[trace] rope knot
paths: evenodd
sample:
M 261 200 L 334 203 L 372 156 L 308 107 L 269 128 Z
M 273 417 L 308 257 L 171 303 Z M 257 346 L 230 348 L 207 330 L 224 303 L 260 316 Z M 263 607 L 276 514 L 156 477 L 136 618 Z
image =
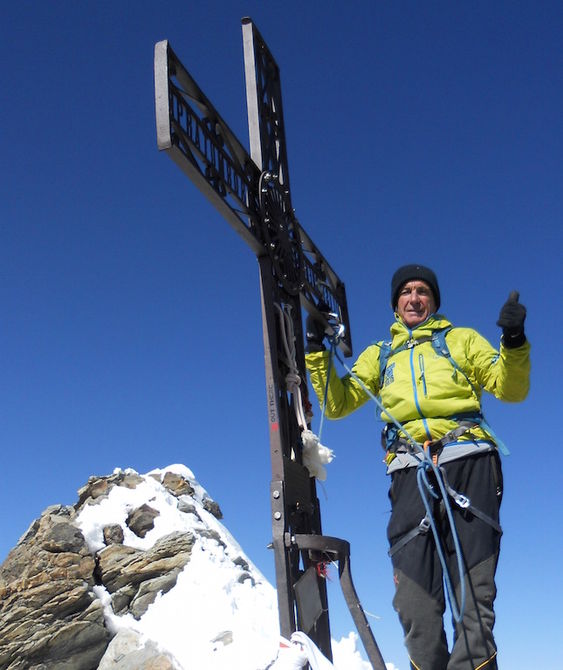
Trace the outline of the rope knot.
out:
M 289 390 L 299 387 L 301 384 L 301 378 L 299 374 L 295 371 L 292 370 L 286 374 L 286 384 Z

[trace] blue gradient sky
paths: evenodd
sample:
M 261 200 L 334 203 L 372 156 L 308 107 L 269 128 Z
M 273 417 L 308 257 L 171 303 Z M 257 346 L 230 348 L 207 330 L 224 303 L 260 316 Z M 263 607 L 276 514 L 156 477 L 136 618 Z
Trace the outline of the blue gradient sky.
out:
M 389 278 L 399 264 L 418 261 L 433 266 L 441 282 L 442 310 L 456 325 L 474 326 L 496 345 L 498 311 L 511 289 L 518 289 L 528 309 L 527 331 L 533 346 L 532 393 L 523 405 L 513 406 L 486 399 L 488 419 L 513 452 L 504 462 L 506 491 L 502 513 L 504 532 L 498 576 L 497 634 L 500 668 L 556 670 L 560 663 L 557 623 L 562 592 L 559 445 L 563 140 L 563 51 L 561 47 L 562 4 L 557 2 L 354 2 L 347 5 L 331 2 L 61 2 L 23 2 L 3 6 L 0 28 L 2 61 L 0 242 L 1 264 L 0 505 L 3 510 L 0 561 L 47 504 L 76 502 L 76 490 L 93 474 L 106 474 L 119 466 L 143 471 L 184 462 L 223 508 L 225 524 L 268 578 L 274 579 L 270 542 L 269 459 L 257 264 L 250 250 L 168 158 L 156 151 L 152 64 L 154 43 L 165 38 L 244 144 L 248 145 L 240 18 L 253 17 L 281 68 L 293 202 L 300 221 L 346 283 L 356 354 L 389 331 Z M 368 406 L 343 422 L 324 423 L 323 440 L 338 455 L 320 492 L 325 533 L 351 540 L 354 578 L 365 607 L 386 660 L 408 670 L 400 627 L 391 606 L 393 584 L 384 535 L 390 507 L 374 410 Z M 336 573 L 331 586 L 333 635 L 345 635 L 353 626 L 340 601 Z

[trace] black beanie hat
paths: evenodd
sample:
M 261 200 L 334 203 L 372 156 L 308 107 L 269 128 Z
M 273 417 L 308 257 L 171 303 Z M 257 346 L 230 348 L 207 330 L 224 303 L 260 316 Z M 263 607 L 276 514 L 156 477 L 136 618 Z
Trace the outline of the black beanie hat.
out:
M 394 274 L 391 283 L 391 305 L 394 310 L 397 305 L 399 291 L 404 284 L 411 280 L 421 280 L 426 282 L 430 287 L 432 291 L 436 305 L 436 311 L 440 306 L 440 293 L 437 278 L 435 274 L 431 269 L 421 265 L 415 264 L 411 264 L 400 267 Z

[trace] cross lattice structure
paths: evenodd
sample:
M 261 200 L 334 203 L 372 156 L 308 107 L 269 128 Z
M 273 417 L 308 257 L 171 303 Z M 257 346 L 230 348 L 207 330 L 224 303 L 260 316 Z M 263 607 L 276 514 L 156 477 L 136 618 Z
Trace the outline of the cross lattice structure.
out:
M 301 396 L 292 392 L 289 372 L 299 374 L 301 393 L 306 394 L 306 375 L 303 340 L 302 309 L 326 322 L 327 307 L 345 328 L 338 345 L 346 357 L 353 354 L 345 285 L 299 223 L 292 208 L 285 137 L 279 68 L 251 18 L 242 18 L 242 24 L 250 145 L 250 156 L 172 50 L 167 40 L 156 43 L 154 64 L 157 143 L 204 194 L 257 255 L 260 273 L 267 404 L 270 437 L 272 530 L 281 635 L 288 639 L 295 630 L 301 630 L 313 639 L 327 658 L 332 659 L 329 613 L 324 566 L 329 562 L 337 562 L 342 590 L 370 662 L 375 670 L 386 668 L 351 580 L 349 542 L 322 534 L 320 506 L 315 481 L 303 463 L 302 423 L 299 419 Z M 294 348 L 294 362 L 288 361 L 286 324 L 289 328 L 290 345 Z

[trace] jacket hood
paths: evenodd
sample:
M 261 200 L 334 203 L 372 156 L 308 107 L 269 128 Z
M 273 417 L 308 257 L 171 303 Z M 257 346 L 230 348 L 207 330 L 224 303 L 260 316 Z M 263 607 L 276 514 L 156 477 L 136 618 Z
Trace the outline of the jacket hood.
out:
M 395 323 L 391 326 L 390 331 L 393 342 L 393 347 L 400 346 L 410 339 L 417 339 L 431 336 L 434 331 L 446 328 L 453 326 L 442 314 L 432 314 L 428 319 L 412 329 L 407 327 L 401 320 L 397 312 L 395 315 Z

